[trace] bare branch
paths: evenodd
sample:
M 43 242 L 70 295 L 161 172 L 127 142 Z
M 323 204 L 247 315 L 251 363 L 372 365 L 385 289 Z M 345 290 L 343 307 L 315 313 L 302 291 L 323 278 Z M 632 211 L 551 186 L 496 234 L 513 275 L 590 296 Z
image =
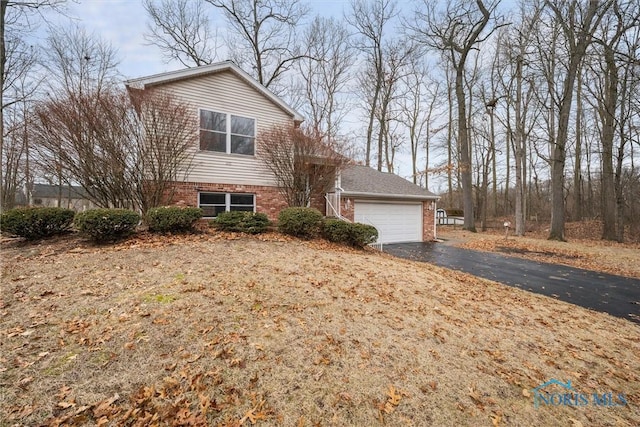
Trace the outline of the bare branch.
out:
M 334 148 L 328 143 L 323 142 L 321 136 L 310 131 L 292 127 L 274 127 L 258 136 L 258 141 L 260 149 L 259 157 L 275 177 L 280 191 L 289 206 L 305 207 L 309 205 L 313 197 L 317 197 L 329 190 L 334 183 L 336 173 L 347 163 L 348 159 L 336 152 Z
M 176 60 L 188 67 L 210 64 L 216 60 L 218 46 L 217 33 L 212 33 L 208 17 L 202 3 L 185 0 L 162 0 L 159 4 L 151 0 L 145 0 L 143 4 L 153 23 L 148 25 L 148 32 L 144 37 L 149 43 L 160 48 L 167 60 Z

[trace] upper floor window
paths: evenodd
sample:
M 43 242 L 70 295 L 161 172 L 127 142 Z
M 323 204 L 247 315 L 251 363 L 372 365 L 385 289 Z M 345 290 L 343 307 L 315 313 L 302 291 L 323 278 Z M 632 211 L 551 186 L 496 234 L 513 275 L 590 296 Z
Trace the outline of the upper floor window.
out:
M 255 119 L 243 117 L 224 113 L 221 113 L 200 109 L 200 150 L 213 151 L 232 154 L 254 155 L 255 149 Z

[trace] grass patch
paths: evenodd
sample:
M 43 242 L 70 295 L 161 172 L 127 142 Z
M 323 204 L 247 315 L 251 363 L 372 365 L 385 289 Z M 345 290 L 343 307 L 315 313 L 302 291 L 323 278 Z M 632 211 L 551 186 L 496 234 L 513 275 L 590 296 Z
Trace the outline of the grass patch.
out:
M 172 295 L 164 294 L 154 294 L 150 295 L 146 295 L 143 297 L 143 301 L 147 303 L 169 304 L 175 301 L 176 297 Z

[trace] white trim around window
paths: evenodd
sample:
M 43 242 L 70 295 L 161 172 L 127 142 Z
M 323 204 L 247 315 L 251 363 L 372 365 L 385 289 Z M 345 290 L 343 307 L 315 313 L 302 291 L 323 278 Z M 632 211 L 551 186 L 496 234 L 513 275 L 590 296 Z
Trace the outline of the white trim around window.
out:
M 255 212 L 256 203 L 255 202 L 256 198 L 254 193 L 234 193 L 212 192 L 198 192 L 198 206 L 204 210 L 203 218 L 215 218 L 220 212 L 235 211 L 242 211 Z
M 235 114 L 218 112 L 204 108 L 198 108 L 199 130 L 199 147 L 200 151 L 208 152 L 254 156 L 255 152 L 257 125 L 257 120 L 254 118 Z

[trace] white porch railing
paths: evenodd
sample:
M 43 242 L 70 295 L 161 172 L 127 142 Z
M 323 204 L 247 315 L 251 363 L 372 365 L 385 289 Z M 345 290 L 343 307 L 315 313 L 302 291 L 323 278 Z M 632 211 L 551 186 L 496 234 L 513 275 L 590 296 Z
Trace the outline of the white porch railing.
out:
M 346 222 L 352 222 L 345 217 L 341 216 L 340 203 L 340 194 L 336 192 L 333 193 L 326 193 L 325 197 L 327 208 L 327 216 L 333 216 L 337 218 Z

